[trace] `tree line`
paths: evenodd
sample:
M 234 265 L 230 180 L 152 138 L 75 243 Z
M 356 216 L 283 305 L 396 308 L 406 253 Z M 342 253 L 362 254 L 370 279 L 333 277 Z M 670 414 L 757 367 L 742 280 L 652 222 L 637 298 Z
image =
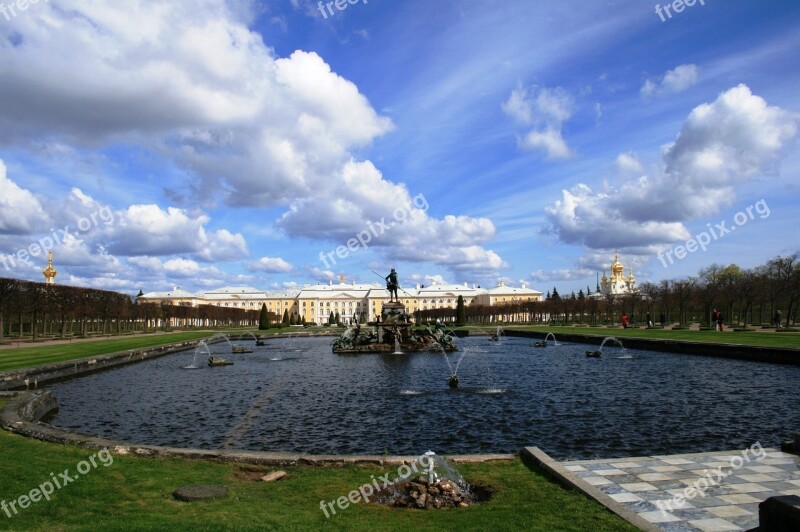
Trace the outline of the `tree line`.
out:
M 35 340 L 41 337 L 54 337 L 63 338 L 75 336 L 83 337 L 100 334 L 119 334 L 154 331 L 158 329 L 205 327 L 242 327 L 257 326 L 259 322 L 259 311 L 204 305 L 195 307 L 149 302 L 138 302 L 126 294 L 112 291 L 51 284 L 4 278 L 0 278 L 0 340 L 9 337 L 29 337 Z
M 700 323 L 710 327 L 714 310 L 720 311 L 726 324 L 742 327 L 774 325 L 774 319 L 779 311 L 783 325 L 787 328 L 795 324 L 800 300 L 800 261 L 796 254 L 786 257 L 777 257 L 758 267 L 745 270 L 734 264 L 726 266 L 715 264 L 701 270 L 697 275 L 681 279 L 642 284 L 632 293 L 614 296 L 594 292 L 588 287 L 562 297 L 555 288 L 541 301 L 532 302 L 520 301 L 497 305 L 468 305 L 461 311 L 447 308 L 416 311 L 417 323 L 439 321 L 453 323 L 531 323 L 603 325 L 619 324 L 622 313 L 627 313 L 634 324 L 646 324 L 648 313 L 653 324 L 676 325 L 683 328 L 693 323 Z

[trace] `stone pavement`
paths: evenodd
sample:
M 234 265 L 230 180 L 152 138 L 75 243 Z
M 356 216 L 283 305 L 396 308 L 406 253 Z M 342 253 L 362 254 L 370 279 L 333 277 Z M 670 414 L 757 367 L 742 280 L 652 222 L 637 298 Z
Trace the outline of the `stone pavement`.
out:
M 615 501 L 664 531 L 698 531 L 702 532 L 748 530 L 758 527 L 758 504 L 775 495 L 800 495 L 800 457 L 773 449 L 764 449 L 758 444 L 743 451 L 718 452 L 665 456 L 560 462 L 561 466 L 584 482 L 602 491 Z

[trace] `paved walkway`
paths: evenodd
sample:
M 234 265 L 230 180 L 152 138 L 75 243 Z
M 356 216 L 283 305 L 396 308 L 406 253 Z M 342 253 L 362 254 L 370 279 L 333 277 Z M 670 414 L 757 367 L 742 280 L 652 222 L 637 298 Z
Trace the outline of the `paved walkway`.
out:
M 749 530 L 758 526 L 758 504 L 775 495 L 800 495 L 800 457 L 773 449 L 764 449 L 756 445 L 747 450 L 666 456 L 580 461 L 560 462 L 561 466 L 588 484 L 602 491 L 614 500 L 664 531 L 700 531 L 704 532 Z

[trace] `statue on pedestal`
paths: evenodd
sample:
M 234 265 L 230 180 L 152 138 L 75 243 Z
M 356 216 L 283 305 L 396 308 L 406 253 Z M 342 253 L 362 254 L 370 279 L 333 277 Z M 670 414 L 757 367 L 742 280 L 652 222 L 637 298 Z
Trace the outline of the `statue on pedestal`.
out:
M 395 301 L 399 302 L 398 289 L 399 285 L 398 281 L 397 274 L 394 268 L 393 268 L 388 276 L 386 276 L 387 285 L 386 286 L 390 294 L 390 302 L 392 302 L 392 298 L 393 296 Z

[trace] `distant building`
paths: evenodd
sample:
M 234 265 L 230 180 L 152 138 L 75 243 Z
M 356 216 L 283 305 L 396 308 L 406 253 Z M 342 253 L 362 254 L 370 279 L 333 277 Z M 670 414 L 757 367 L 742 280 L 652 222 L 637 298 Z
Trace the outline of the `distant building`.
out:
M 338 314 L 346 322 L 356 316 L 365 316 L 370 320 L 381 313 L 383 304 L 390 300 L 389 294 L 384 285 L 377 283 L 364 284 L 348 283 L 343 275 L 337 283 L 307 285 L 300 288 L 272 291 L 267 291 L 249 287 L 227 287 L 205 292 L 191 293 L 176 289 L 166 292 L 152 292 L 141 295 L 137 300 L 143 302 L 151 302 L 185 306 L 211 305 L 248 310 L 260 310 L 263 304 L 271 312 L 280 317 L 286 313 L 304 318 L 307 323 L 326 323 L 331 313 Z M 445 308 L 456 309 L 458 297 L 463 296 L 465 304 L 502 305 L 507 303 L 542 300 L 542 293 L 527 287 L 511 287 L 500 281 L 494 289 L 483 289 L 475 285 L 435 284 L 425 287 L 418 284 L 413 288 L 400 288 L 398 295 L 408 312 Z
M 597 292 L 591 295 L 594 297 L 603 297 L 629 294 L 636 292 L 636 281 L 631 267 L 630 272 L 626 279 L 624 272 L 625 268 L 621 262 L 618 253 L 615 257 L 614 262 L 610 268 L 610 277 L 607 277 L 605 270 Z

